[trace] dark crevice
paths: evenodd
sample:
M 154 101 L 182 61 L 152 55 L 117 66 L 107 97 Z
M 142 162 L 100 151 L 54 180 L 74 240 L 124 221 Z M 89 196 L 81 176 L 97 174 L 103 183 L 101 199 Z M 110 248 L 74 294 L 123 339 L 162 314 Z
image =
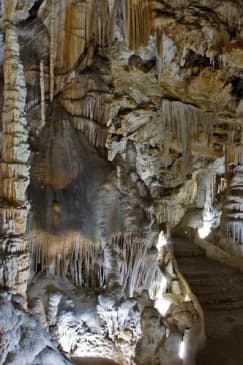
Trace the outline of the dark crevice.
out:
M 149 72 L 150 71 L 155 67 L 156 61 L 155 57 L 147 61 L 142 60 L 139 56 L 134 54 L 129 57 L 128 64 L 133 67 L 145 73 Z
M 238 77 L 234 77 L 231 81 L 232 87 L 232 95 L 233 95 L 240 99 L 243 97 L 243 79 L 242 79 Z
M 220 63 L 218 58 L 216 57 L 215 56 L 214 61 L 213 65 L 209 57 L 203 56 L 191 50 L 189 50 L 188 54 L 187 54 L 185 66 L 186 68 L 190 67 L 191 68 L 196 67 L 199 69 L 198 71 L 202 68 L 208 67 L 212 67 L 215 69 L 219 69 L 220 67 Z
M 38 11 L 43 1 L 44 0 L 36 0 L 34 4 L 30 10 L 29 11 L 30 15 L 27 20 L 32 20 L 36 18 L 37 16 Z

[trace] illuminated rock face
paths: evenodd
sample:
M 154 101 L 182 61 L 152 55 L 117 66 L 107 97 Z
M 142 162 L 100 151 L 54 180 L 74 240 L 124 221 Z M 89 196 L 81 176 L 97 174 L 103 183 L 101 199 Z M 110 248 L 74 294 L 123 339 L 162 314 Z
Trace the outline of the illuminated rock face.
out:
M 26 364 L 44 364 L 51 363 L 59 365 L 70 365 L 71 363 L 61 355 L 52 341 L 50 340 L 38 321 L 28 314 L 21 305 L 24 304 L 22 298 L 17 296 L 12 296 L 6 293 L 1 293 L 0 300 L 1 315 L 0 322 L 2 335 L 0 344 L 1 348 L 0 361 L 1 364 L 17 364 L 21 363 Z
M 194 355 L 204 338 L 203 313 L 198 302 L 180 273 L 168 241 L 175 242 L 174 236 L 183 235 L 192 242 L 197 232 L 204 238 L 211 232 L 207 242 L 196 241 L 210 256 L 240 269 L 243 238 L 241 199 L 242 185 L 242 123 L 243 103 L 242 58 L 242 10 L 240 1 L 200 1 L 176 0 L 170 1 L 128 0 L 2 0 L 0 19 L 1 30 L 0 45 L 1 164 L 0 177 L 0 287 L 6 294 L 0 305 L 11 304 L 13 316 L 26 318 L 12 329 L 4 324 L 3 356 L 0 364 L 15 364 L 20 353 L 26 352 L 25 342 L 32 325 L 34 339 L 39 333 L 45 344 L 20 363 L 26 364 L 69 363 L 52 346 L 49 352 L 47 336 L 28 316 L 32 313 L 61 349 L 74 358 L 98 356 L 114 360 L 119 364 L 181 364 L 180 349 L 185 346 L 184 365 L 193 365 Z M 19 310 L 15 295 L 27 297 Z M 14 341 L 9 345 L 8 337 L 13 329 Z

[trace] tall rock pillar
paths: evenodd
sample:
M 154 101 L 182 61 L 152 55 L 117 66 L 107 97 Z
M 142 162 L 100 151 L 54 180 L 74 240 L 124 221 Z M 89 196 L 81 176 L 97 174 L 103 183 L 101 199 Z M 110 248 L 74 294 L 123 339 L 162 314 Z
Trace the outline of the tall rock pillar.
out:
M 14 294 L 19 294 L 24 296 L 26 292 L 27 278 L 29 266 L 29 258 L 25 234 L 27 217 L 29 206 L 26 196 L 26 190 L 29 183 L 29 162 L 30 153 L 28 143 L 27 123 L 25 113 L 26 87 L 23 66 L 20 60 L 20 49 L 16 29 L 14 22 L 16 0 L 7 0 L 5 4 L 5 49 L 4 72 L 4 100 L 2 116 L 2 123 L 3 127 L 2 136 L 2 157 L 0 173 L 0 280 L 0 287 Z

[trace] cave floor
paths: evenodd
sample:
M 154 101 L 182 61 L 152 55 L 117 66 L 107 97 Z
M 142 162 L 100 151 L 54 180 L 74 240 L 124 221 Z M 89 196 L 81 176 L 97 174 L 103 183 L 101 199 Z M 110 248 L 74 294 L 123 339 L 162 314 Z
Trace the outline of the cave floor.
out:
M 243 354 L 242 350 L 243 346 L 243 326 L 233 327 L 231 332 L 222 336 L 216 337 L 208 337 L 208 341 L 206 346 L 198 355 L 196 365 L 239 365 L 243 364 Z
M 198 354 L 196 364 L 199 365 L 239 365 L 243 364 L 243 354 L 242 350 L 243 346 L 243 274 L 225 265 L 206 257 L 205 252 L 200 248 L 191 242 L 184 239 L 177 238 L 172 240 L 176 259 L 180 270 L 188 282 L 191 288 L 196 295 L 204 311 L 207 341 L 206 345 L 202 351 Z

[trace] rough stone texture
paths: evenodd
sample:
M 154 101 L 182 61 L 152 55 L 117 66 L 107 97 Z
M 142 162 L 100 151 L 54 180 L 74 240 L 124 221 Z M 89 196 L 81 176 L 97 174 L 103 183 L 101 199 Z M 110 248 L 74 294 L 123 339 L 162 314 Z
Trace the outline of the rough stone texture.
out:
M 9 364 L 16 365 L 20 363 L 24 365 L 31 364 L 35 365 L 40 364 L 46 364 L 68 365 L 72 363 L 59 353 L 53 342 L 52 343 L 38 322 L 25 311 L 22 306 L 24 303 L 23 298 L 16 296 L 12 296 L 6 292 L 1 292 L 0 297 L 0 325 L 1 329 L 0 356 L 0 364 Z
M 28 160 L 30 156 L 28 141 L 27 123 L 25 113 L 25 107 L 26 89 L 23 68 L 20 59 L 20 53 L 16 28 L 13 24 L 16 1 L 9 1 L 6 5 L 5 50 L 5 60 L 3 69 L 4 81 L 4 100 L 2 116 L 2 143 L 1 166 L 1 206 L 0 210 L 1 238 L 0 248 L 1 252 L 1 265 L 0 286 L 16 294 L 26 295 L 28 271 L 29 265 L 28 261 L 29 257 L 27 250 L 27 243 L 25 235 L 27 216 L 29 207 L 26 196 L 26 190 L 29 183 L 29 171 Z
M 204 311 L 207 335 L 208 335 L 206 347 L 198 355 L 197 360 L 197 364 L 226 364 L 230 363 L 235 364 L 241 363 L 242 359 L 241 346 L 242 348 L 241 330 L 243 314 L 243 297 L 242 292 L 243 274 L 236 270 L 206 257 L 204 250 L 200 248 L 194 243 L 189 242 L 185 237 L 174 237 L 172 241 L 179 268 L 189 283 L 193 291 L 197 296 Z M 222 346 L 226 346 L 228 350 L 222 351 Z M 234 340 L 238 337 L 238 341 Z
M 0 217 L 1 249 L 0 283 L 5 289 L 25 296 L 29 253 L 30 257 L 29 284 L 40 271 L 44 276 L 55 275 L 57 281 L 65 275 L 75 286 L 92 290 L 92 298 L 100 303 L 93 312 L 105 322 L 110 346 L 118 348 L 117 353 L 126 353 L 138 364 L 145 364 L 149 360 L 151 364 L 178 364 L 178 344 L 183 337 L 188 346 L 183 365 L 192 365 L 199 343 L 195 344 L 192 339 L 197 329 L 200 333 L 200 345 L 203 340 L 203 317 L 200 306 L 179 270 L 170 247 L 164 242 L 174 228 L 192 238 L 195 228 L 204 236 L 213 230 L 210 238 L 211 254 L 230 263 L 242 264 L 237 258 L 242 252 L 242 118 L 243 114 L 242 47 L 242 1 L 152 0 L 58 0 L 28 1 L 1 1 L 1 4 L 0 78 L 2 114 L 1 125 L 1 202 Z M 125 306 L 134 299 L 139 307 L 139 295 L 145 295 L 151 309 L 139 308 L 143 333 L 134 343 L 134 337 L 128 330 L 117 333 L 111 325 L 121 303 L 110 298 L 117 291 L 125 296 Z M 59 288 L 57 294 L 50 285 L 46 303 L 38 295 L 30 302 L 30 308 L 44 327 L 49 329 L 62 318 L 59 309 L 63 293 Z M 79 359 L 82 351 L 75 353 L 75 343 L 67 343 L 67 351 Z M 66 331 L 81 330 L 78 325 L 69 320 Z M 48 350 L 44 350 L 37 362 L 52 358 Z M 63 308 L 72 318 L 73 305 L 70 301 Z M 32 205 L 29 214 L 26 193 Z M 105 335 L 98 333 L 99 341 L 105 341 Z M 119 364 L 126 360 L 114 357 Z M 157 239 L 161 229 L 165 235 Z M 164 325 L 168 333 L 163 337 Z M 186 316 L 181 315 L 186 306 Z M 103 309 L 110 303 L 111 309 Z M 190 329 L 188 336 L 185 323 Z

